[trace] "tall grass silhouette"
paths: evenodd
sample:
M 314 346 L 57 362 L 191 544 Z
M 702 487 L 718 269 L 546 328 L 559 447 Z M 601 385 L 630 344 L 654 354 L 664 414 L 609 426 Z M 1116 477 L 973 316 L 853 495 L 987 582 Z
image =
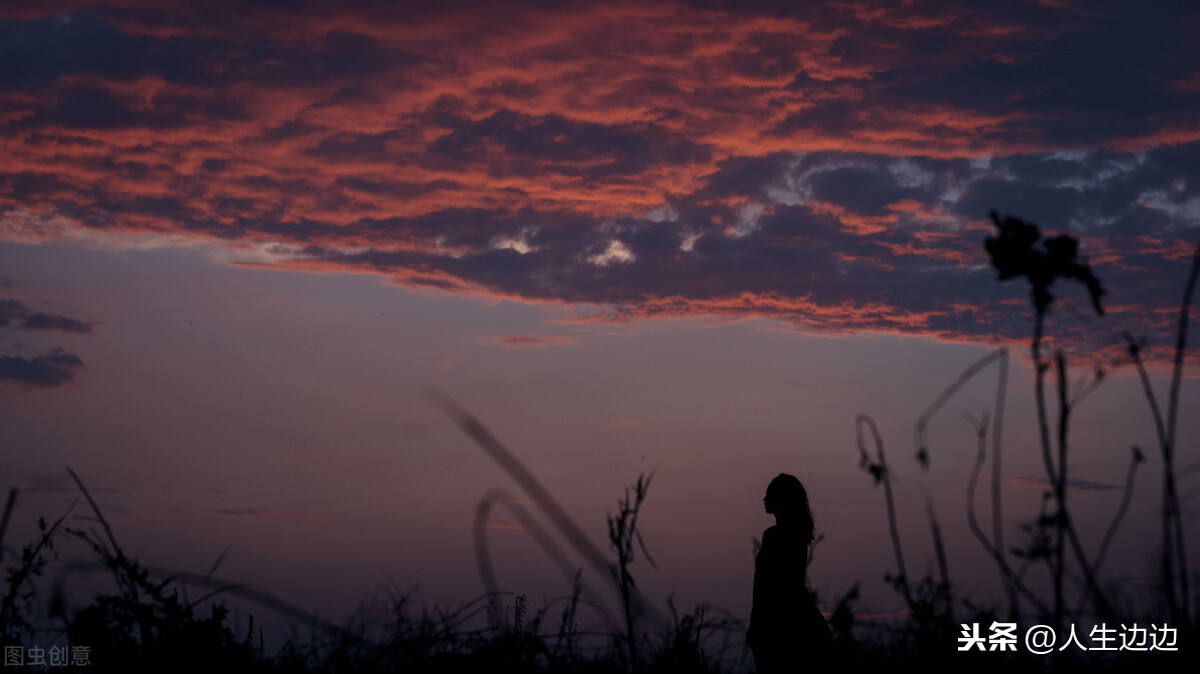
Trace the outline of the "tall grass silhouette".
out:
M 447 395 L 430 389 L 426 397 L 460 427 L 477 445 L 520 485 L 530 499 L 596 574 L 611 581 L 618 599 L 622 621 L 618 627 L 597 592 L 586 590 L 612 631 L 610 635 L 617 647 L 614 653 L 624 668 L 634 672 L 665 667 L 686 667 L 690 671 L 707 671 L 725 659 L 733 644 L 732 632 L 741 630 L 741 622 L 727 615 L 713 620 L 705 614 L 718 608 L 702 606 L 683 616 L 669 600 L 667 614 L 659 610 L 641 593 L 631 570 L 638 549 L 651 566 L 655 566 L 638 527 L 639 514 L 648 494 L 651 475 L 640 475 L 619 500 L 617 513 L 607 517 L 609 543 L 616 556 L 614 561 L 598 548 L 526 465 L 479 420 Z M 477 562 L 488 595 L 498 591 L 486 541 L 486 524 L 493 505 L 503 503 L 542 550 L 574 584 L 573 601 L 586 587 L 580 579 L 582 570 L 572 567 L 567 555 L 517 501 L 501 490 L 491 490 L 484 495 L 477 509 L 474 528 Z M 714 654 L 704 654 L 703 641 L 714 634 L 721 641 Z
M 968 528 L 997 568 L 1007 604 L 1008 621 L 1030 616 L 1059 630 L 1066 624 L 1095 620 L 1117 625 L 1122 622 L 1098 577 L 1114 537 L 1133 500 L 1136 471 L 1146 459 L 1140 447 L 1132 447 L 1120 500 L 1095 553 L 1088 555 L 1080 539 L 1067 491 L 1072 412 L 1106 377 L 1100 369 L 1080 387 L 1071 390 L 1067 358 L 1061 349 L 1048 356 L 1044 351 L 1045 319 L 1055 297 L 1050 291 L 1056 279 L 1083 283 L 1097 315 L 1103 316 L 1103 285 L 1078 253 L 1078 243 L 1069 236 L 1043 237 L 1035 224 L 992 213 L 998 234 L 984 243 L 1001 281 L 1023 277 L 1029 281 L 1034 320 L 1030 344 L 1039 447 L 1049 490 L 1043 494 L 1039 516 L 1021 526 L 1029 539 L 1022 545 L 1007 545 L 1004 535 L 1001 432 L 1008 378 L 1009 354 L 1006 348 L 996 349 L 966 368 L 918 418 L 914 430 L 915 460 L 923 470 L 933 461 L 928 438 L 928 425 L 968 382 L 990 368 L 996 369 L 996 392 L 992 410 L 977 417 L 966 413 L 977 440 L 975 459 L 967 479 L 966 506 Z M 1171 622 L 1181 634 L 1195 636 L 1186 555 L 1184 518 L 1179 501 L 1176 432 L 1190 311 L 1200 270 L 1200 250 L 1197 246 L 1185 284 L 1177 322 L 1168 401 L 1165 414 L 1159 405 L 1142 356 L 1143 344 L 1127 332 L 1123 336 L 1149 406 L 1163 460 L 1160 561 L 1161 598 L 1169 608 Z M 955 609 L 939 529 L 932 506 L 927 507 L 939 575 L 914 582 L 907 572 L 892 486 L 892 469 L 885 456 L 883 439 L 872 417 L 860 414 L 856 421 L 859 465 L 882 490 L 897 573 L 884 576 L 905 602 L 908 616 L 905 628 L 888 647 L 892 652 L 911 652 L 914 659 L 938 658 L 956 638 Z M 981 525 L 977 513 L 977 489 L 990 444 L 992 455 L 991 478 L 992 524 L 990 536 Z M 1027 578 L 1033 567 L 1044 565 L 1052 588 L 1049 600 L 1032 590 Z M 1088 664 L 1138 668 L 1137 661 L 1102 662 L 1082 656 Z M 1075 607 L 1068 604 L 1065 591 L 1073 584 L 1082 595 Z M 1048 401 L 1048 376 L 1053 367 L 1053 406 Z

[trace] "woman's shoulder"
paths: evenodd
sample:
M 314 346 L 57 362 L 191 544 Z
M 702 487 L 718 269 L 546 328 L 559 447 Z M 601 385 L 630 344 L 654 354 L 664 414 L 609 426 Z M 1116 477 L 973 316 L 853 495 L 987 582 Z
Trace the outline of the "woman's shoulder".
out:
M 763 531 L 762 540 L 764 545 L 771 541 L 780 541 L 786 537 L 786 531 L 778 525 L 772 525 Z
M 798 531 L 791 528 L 776 524 L 768 528 L 763 532 L 762 541 L 762 545 L 776 548 L 807 547 L 807 541 L 802 541 Z

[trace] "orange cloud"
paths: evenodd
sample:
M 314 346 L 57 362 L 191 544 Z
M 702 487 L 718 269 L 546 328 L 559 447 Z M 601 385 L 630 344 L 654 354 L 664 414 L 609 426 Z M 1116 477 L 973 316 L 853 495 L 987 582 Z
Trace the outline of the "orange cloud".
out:
M 732 6 L 615 2 L 562 10 L 518 4 L 470 12 L 383 2 L 246 7 L 231 0 L 167 9 L 136 0 L 76 1 L 0 10 L 15 65 L 0 78 L 0 239 L 26 241 L 121 241 L 149 235 L 164 243 L 197 242 L 254 252 L 243 264 L 276 268 L 382 274 L 407 287 L 599 308 L 602 316 L 769 315 L 819 329 L 849 326 L 954 338 L 978 329 L 954 307 L 975 306 L 981 316 L 1001 302 L 998 293 L 966 289 L 982 276 L 986 209 L 1020 207 L 1083 240 L 1095 263 L 1117 274 L 1143 274 L 1189 258 L 1198 177 L 1184 178 L 1200 137 L 1198 67 L 1165 56 L 1188 38 L 1168 16 L 1142 17 L 1157 30 L 1125 35 L 1126 25 L 1064 7 L 1029 7 L 996 15 L 987 7 L 938 10 L 864 2 L 812 3 L 772 15 Z M 1113 63 L 1112 43 L 1132 45 L 1124 62 Z M 1013 333 L 996 322 L 992 335 Z

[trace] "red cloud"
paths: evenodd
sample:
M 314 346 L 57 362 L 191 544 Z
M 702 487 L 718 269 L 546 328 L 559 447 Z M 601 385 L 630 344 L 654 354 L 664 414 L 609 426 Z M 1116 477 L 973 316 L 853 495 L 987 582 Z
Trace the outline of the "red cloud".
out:
M 1128 273 L 1186 259 L 1198 176 L 1184 181 L 1200 132 L 1197 66 L 1169 55 L 1190 39 L 1185 22 L 1159 14 L 1124 23 L 1053 6 L 993 14 L 984 6 L 946 11 L 860 2 L 802 4 L 788 16 L 670 3 L 602 3 L 566 12 L 511 4 L 501 12 L 466 12 L 408 3 L 291 3 L 286 9 L 226 2 L 168 8 L 135 0 L 79 1 L 0 11 L 13 64 L 0 78 L 0 240 L 94 242 L 132 236 L 226 245 L 282 268 L 380 273 L 409 286 L 600 308 L 603 316 L 770 315 L 817 327 L 894 330 L 953 338 L 980 331 L 953 306 L 995 307 L 996 293 L 981 292 L 980 209 L 1076 200 L 1043 225 L 1081 232 L 1097 264 Z M 1160 174 L 1134 168 L 1152 151 Z M 1074 163 L 1055 154 L 1070 150 L 1096 155 Z M 1112 62 L 1113 43 L 1130 46 L 1119 65 Z M 1128 156 L 1106 167 L 1101 149 Z

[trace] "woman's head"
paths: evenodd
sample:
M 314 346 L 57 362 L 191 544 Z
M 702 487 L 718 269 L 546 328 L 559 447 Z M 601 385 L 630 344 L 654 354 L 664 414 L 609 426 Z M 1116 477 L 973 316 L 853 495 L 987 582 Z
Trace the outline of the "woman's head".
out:
M 767 513 L 775 515 L 780 523 L 799 526 L 805 542 L 812 541 L 815 527 L 805 488 L 795 476 L 781 473 L 769 483 L 764 500 L 764 506 Z

